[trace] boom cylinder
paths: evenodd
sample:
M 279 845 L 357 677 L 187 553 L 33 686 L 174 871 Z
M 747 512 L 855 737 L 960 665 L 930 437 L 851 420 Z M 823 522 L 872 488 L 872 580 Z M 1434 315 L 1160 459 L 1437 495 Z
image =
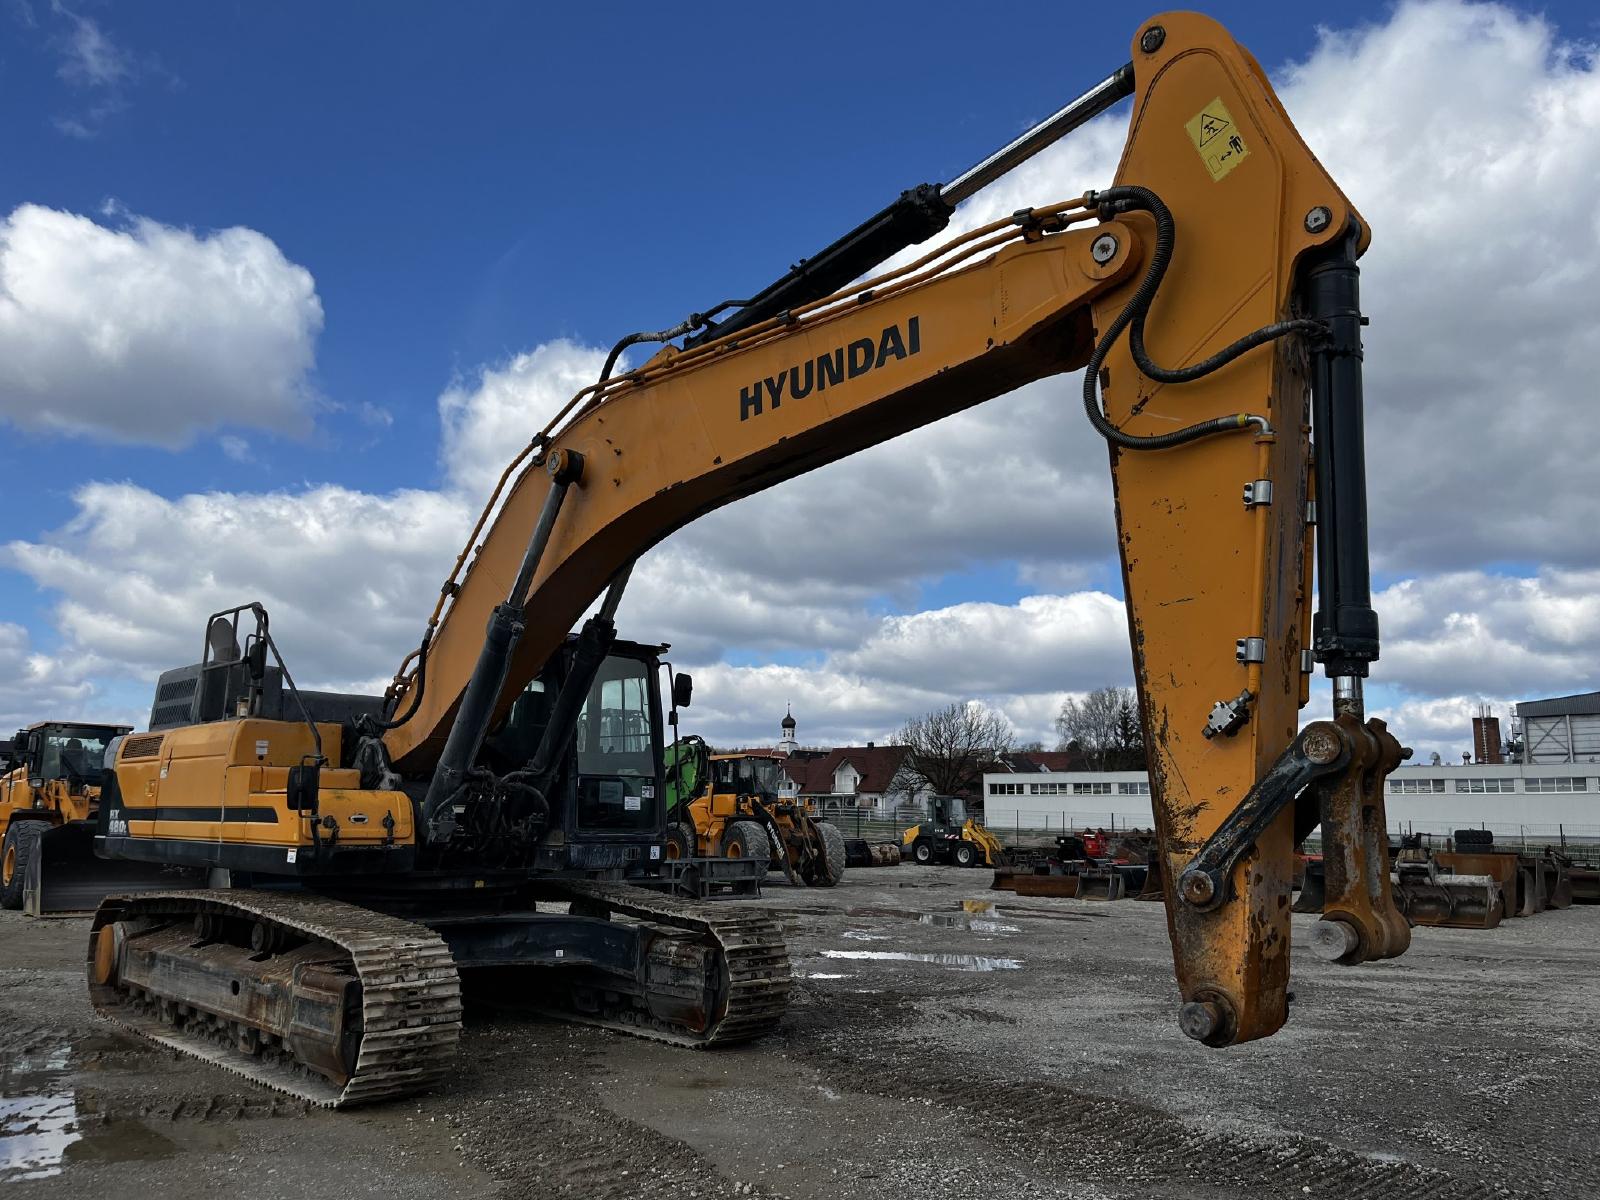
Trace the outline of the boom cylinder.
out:
M 524 601 L 553 532 L 554 524 L 568 489 L 582 476 L 583 456 L 571 451 L 554 451 L 548 461 L 552 482 L 508 597 L 492 610 L 481 649 L 423 803 L 424 822 L 429 840 L 437 843 L 447 841 L 456 828 L 451 803 L 466 779 L 478 755 L 494 709 L 506 679 L 511 657 L 524 629 Z
M 728 318 L 685 342 L 690 346 L 739 331 L 837 291 L 902 250 L 930 238 L 946 227 L 955 208 L 978 191 L 1134 92 L 1133 65 L 1129 63 L 945 185 L 921 184 L 902 193 L 895 201 L 822 250 L 798 263 Z

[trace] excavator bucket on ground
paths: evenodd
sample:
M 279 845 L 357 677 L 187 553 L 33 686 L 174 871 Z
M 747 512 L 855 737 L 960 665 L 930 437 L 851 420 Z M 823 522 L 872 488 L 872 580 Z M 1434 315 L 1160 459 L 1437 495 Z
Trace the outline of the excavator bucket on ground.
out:
M 1600 904 L 1600 868 L 1586 864 L 1575 864 L 1568 869 L 1569 881 L 1573 902 L 1580 904 Z
M 92 827 L 78 822 L 49 829 L 39 840 L 37 853 L 29 863 L 23 886 L 23 910 L 32 917 L 93 913 L 108 895 L 130 895 L 151 891 L 167 891 L 204 886 L 205 880 L 198 871 L 133 861 L 108 861 L 94 856 Z
M 1014 876 L 1011 889 L 1019 896 L 1073 898 L 1084 900 L 1117 900 L 1123 898 L 1124 890 L 1120 875 L 1112 873 L 1086 875 L 1064 874 L 1026 874 Z
M 1543 890 L 1547 906 L 1554 909 L 1565 909 L 1573 904 L 1573 891 L 1571 873 L 1571 860 L 1564 855 L 1548 849 L 1540 862 Z
M 1498 926 L 1506 914 L 1506 896 L 1494 875 L 1442 871 L 1438 861 L 1419 835 L 1404 836 L 1395 859 L 1394 883 L 1398 907 L 1413 925 L 1491 929 Z
M 1504 896 L 1496 882 L 1489 876 L 1460 876 L 1442 875 L 1431 881 L 1402 878 L 1395 894 L 1400 911 L 1415 925 L 1492 929 L 1500 924 L 1505 914 Z

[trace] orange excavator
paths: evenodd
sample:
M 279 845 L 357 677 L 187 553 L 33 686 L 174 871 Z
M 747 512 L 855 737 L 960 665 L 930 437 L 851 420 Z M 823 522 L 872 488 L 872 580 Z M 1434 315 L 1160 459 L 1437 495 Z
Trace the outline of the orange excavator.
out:
M 1030 382 L 1082 368 L 1083 431 L 1108 445 L 1121 554 L 1184 1033 L 1212 1047 L 1268 1036 L 1285 1022 L 1290 943 L 1287 896 L 1296 834 L 1320 823 L 1327 864 L 1325 908 L 1311 947 L 1345 964 L 1401 954 L 1410 934 L 1390 895 L 1381 789 L 1403 752 L 1379 721 L 1364 720 L 1361 685 L 1380 649 L 1368 578 L 1358 266 L 1370 229 L 1297 134 L 1257 62 L 1212 20 L 1174 11 L 1137 29 L 1129 64 L 950 183 L 918 187 L 754 296 L 702 310 L 672 328 L 620 340 L 596 382 L 576 395 L 507 467 L 413 652 L 382 698 L 313 692 L 296 687 L 258 604 L 214 615 L 199 663 L 163 675 L 149 728 L 120 739 L 102 797 L 96 847 L 103 856 L 207 867 L 213 888 L 108 899 L 94 920 L 87 964 L 96 1010 L 160 1041 L 326 1105 L 402 1094 L 444 1076 L 458 1033 L 462 973 L 519 970 L 518 993 L 545 1012 L 680 1044 L 711 1046 L 759 1035 L 782 1016 L 791 973 L 777 925 L 747 905 L 693 903 L 653 893 L 664 842 L 663 731 L 692 694 L 659 645 L 619 640 L 614 618 L 637 556 L 702 514 Z M 959 204 L 1028 156 L 1122 100 L 1132 99 L 1127 142 L 1110 186 L 1015 211 L 884 269 L 889 258 L 944 231 Z M 1299 726 L 1314 662 L 1333 679 L 1334 713 Z M 627 347 L 660 343 L 647 362 L 618 370 Z

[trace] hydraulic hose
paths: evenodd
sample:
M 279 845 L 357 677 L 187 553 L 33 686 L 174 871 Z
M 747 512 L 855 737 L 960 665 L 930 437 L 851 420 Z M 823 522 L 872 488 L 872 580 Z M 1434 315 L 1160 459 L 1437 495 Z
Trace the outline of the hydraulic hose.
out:
M 418 664 L 415 676 L 415 686 L 411 702 L 404 715 L 388 720 L 370 717 L 365 718 L 364 724 L 374 731 L 379 732 L 392 730 L 403 726 L 413 718 L 418 710 L 425 690 L 426 680 L 426 666 L 431 636 L 431 632 L 424 635 L 418 650 Z
M 1104 217 L 1135 210 L 1150 212 L 1158 228 L 1150 264 L 1133 297 L 1112 322 L 1096 346 L 1085 371 L 1083 392 L 1086 412 L 1092 425 L 1108 442 L 1127 450 L 1159 450 L 1254 425 L 1262 432 L 1272 432 L 1266 417 L 1251 413 L 1230 414 L 1161 434 L 1131 435 L 1118 428 L 1105 416 L 1098 387 L 1099 374 L 1112 345 L 1125 329 L 1129 334 L 1129 348 L 1136 366 L 1147 377 L 1159 383 L 1185 383 L 1207 376 L 1250 350 L 1286 335 L 1326 333 L 1324 322 L 1300 319 L 1277 322 L 1253 331 L 1199 363 L 1173 370 L 1161 367 L 1149 359 L 1144 340 L 1146 318 L 1170 262 L 1176 238 L 1175 223 L 1169 209 L 1153 191 L 1133 184 L 1109 188 L 1092 196 Z

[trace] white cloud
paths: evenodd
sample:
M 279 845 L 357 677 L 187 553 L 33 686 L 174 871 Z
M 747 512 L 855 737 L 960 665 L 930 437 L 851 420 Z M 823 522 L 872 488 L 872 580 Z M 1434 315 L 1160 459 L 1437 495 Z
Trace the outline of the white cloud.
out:
M 605 361 L 605 351 L 563 339 L 543 344 L 497 367 L 483 367 L 470 379 L 458 379 L 440 396 L 439 411 L 442 428 L 441 456 L 450 485 L 486 497 L 507 464 L 576 392 L 596 381 Z
M 1373 321 L 1366 337 L 1368 440 L 1375 555 L 1383 566 L 1408 572 L 1528 559 L 1574 565 L 1600 562 L 1592 532 L 1600 521 L 1600 494 L 1593 465 L 1600 456 L 1600 423 L 1590 417 L 1600 336 L 1591 298 L 1600 292 L 1600 212 L 1589 195 L 1600 172 L 1600 79 L 1592 48 L 1561 43 L 1549 21 L 1500 6 L 1439 2 L 1401 5 L 1385 23 L 1324 35 L 1315 55 L 1279 75 L 1285 105 L 1320 158 L 1374 226 L 1373 246 L 1363 261 L 1363 305 Z
M 55 624 L 73 650 L 135 677 L 151 679 L 162 670 L 198 660 L 205 616 L 214 611 L 255 600 L 265 603 L 291 670 L 309 686 L 381 685 L 419 636 L 448 563 L 468 527 L 468 509 L 455 495 L 406 490 L 379 497 L 329 485 L 295 493 L 187 495 L 172 501 L 130 484 L 89 484 L 74 493 L 79 515 L 45 542 L 12 542 L 4 551 L 10 564 L 62 599 L 55 609 Z
M 1496 697 L 1454 695 L 1422 699 L 1410 699 L 1391 706 L 1374 707 L 1374 715 L 1382 717 L 1414 752 L 1411 762 L 1417 765 L 1429 764 L 1433 755 L 1438 754 L 1442 763 L 1460 763 L 1462 753 L 1473 751 L 1472 718 L 1477 715 L 1482 705 L 1487 704 L 1500 721 L 1502 741 L 1512 735 L 1511 706 L 1517 699 L 1529 697 L 1504 696 Z
M 53 0 L 50 6 L 56 32 L 47 41 L 58 57 L 56 74 L 79 98 L 72 111 L 54 115 L 50 121 L 57 131 L 76 139 L 90 140 L 99 136 L 109 119 L 129 109 L 128 94 L 151 79 L 176 87 L 180 82 L 152 55 L 138 55 L 118 43 L 99 22 L 76 11 L 57 0 Z M 39 24 L 26 3 L 14 6 L 21 24 L 31 29 Z
M 45 718 L 73 719 L 95 704 L 95 688 L 71 662 L 36 652 L 27 631 L 19 625 L 0 621 L 0 678 L 6 681 L 0 691 L 0 738 L 9 738 L 14 730 Z
M 111 88 L 131 78 L 136 68 L 131 55 L 113 42 L 96 21 L 73 12 L 57 1 L 52 6 L 54 13 L 69 20 L 69 32 L 61 40 L 62 57 L 58 67 L 58 75 L 64 81 L 75 86 L 95 88 Z
M 1596 685 L 1596 664 L 1600 662 L 1600 568 L 1581 571 L 1547 570 L 1532 578 L 1509 577 L 1478 571 L 1449 573 L 1401 582 L 1381 592 L 1375 600 L 1386 635 L 1381 678 L 1400 681 L 1408 690 L 1428 697 L 1480 693 L 1529 699 L 1589 689 Z
M 272 241 L 256 231 L 237 227 L 201 234 L 131 215 L 115 229 L 75 214 L 24 203 L 0 221 L 0 417 L 24 428 L 175 448 L 189 443 L 198 433 L 225 425 L 246 426 L 292 435 L 309 430 L 312 393 L 308 378 L 324 316 L 310 272 L 288 261 Z

